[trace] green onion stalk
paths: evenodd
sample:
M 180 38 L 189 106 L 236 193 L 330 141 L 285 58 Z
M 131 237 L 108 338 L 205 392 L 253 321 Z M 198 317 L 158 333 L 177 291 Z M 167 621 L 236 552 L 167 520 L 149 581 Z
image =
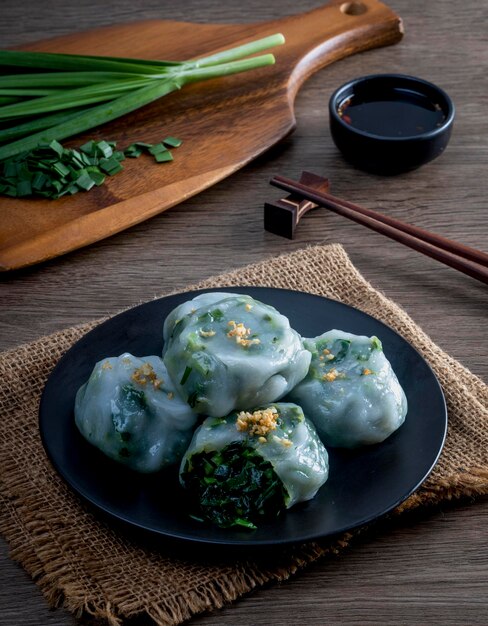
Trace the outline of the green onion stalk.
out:
M 248 71 L 273 64 L 275 60 L 273 54 L 258 54 L 285 42 L 282 34 L 277 34 L 198 59 L 180 62 L 14 51 L 0 51 L 0 161 L 34 149 L 41 143 L 63 140 L 111 121 L 138 109 L 191 83 Z M 22 73 L 15 74 L 15 68 L 22 68 Z

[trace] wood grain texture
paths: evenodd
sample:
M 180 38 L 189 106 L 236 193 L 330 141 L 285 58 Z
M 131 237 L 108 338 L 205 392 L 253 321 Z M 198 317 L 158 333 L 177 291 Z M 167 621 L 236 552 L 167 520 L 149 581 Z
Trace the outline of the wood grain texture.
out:
M 113 237 L 48 263 L 3 276 L 0 283 L 0 342 L 3 349 L 75 323 L 100 316 L 221 271 L 316 242 L 342 242 L 359 270 L 376 286 L 404 307 L 438 344 L 488 381 L 488 340 L 486 334 L 488 290 L 475 281 L 348 221 L 322 211 L 312 212 L 300 225 L 294 242 L 279 238 L 262 230 L 262 201 L 278 197 L 267 181 L 275 172 L 295 178 L 305 169 L 330 177 L 332 193 L 371 208 L 384 207 L 388 214 L 487 251 L 488 146 L 488 50 L 486 35 L 488 4 L 472 0 L 428 3 L 423 0 L 391 0 L 390 5 L 404 19 L 406 36 L 400 45 L 368 52 L 344 60 L 312 76 L 296 98 L 297 131 L 266 154 L 225 181 L 169 211 Z M 392 529 L 385 527 L 337 559 L 317 564 L 286 583 L 263 589 L 221 611 L 193 620 L 200 626 L 329 624 L 334 625 L 487 625 L 488 551 L 486 539 L 488 501 L 455 507 L 444 507 L 399 521 Z M 415 172 L 395 178 L 380 178 L 350 169 L 333 146 L 328 130 L 327 101 L 333 90 L 347 80 L 363 74 L 388 71 L 410 73 L 435 82 L 448 91 L 458 108 L 452 140 L 443 157 Z M 108 0 L 104 2 L 64 0 L 24 1 L 2 0 L 1 46 L 12 46 L 85 28 L 144 19 L 165 19 L 222 22 L 269 20 L 298 10 L 291 0 L 248 1 L 186 0 L 171 5 L 160 0 Z M 49 612 L 39 592 L 22 570 L 8 559 L 6 546 L 0 545 L 0 626 L 86 626 L 90 622 L 73 618 L 61 609 Z M 301 0 L 300 10 L 313 9 L 319 2 Z
M 334 0 L 329 4 L 296 16 L 254 24 L 223 25 L 154 20 L 101 28 L 37 43 L 26 48 L 42 51 L 156 59 L 183 60 L 201 56 L 277 33 L 285 35 L 286 45 L 276 50 L 277 65 L 248 73 L 191 85 L 119 119 L 73 139 L 69 144 L 78 146 L 93 138 L 109 138 L 124 147 L 136 140 L 155 143 L 169 133 L 185 140 L 173 163 L 163 166 L 148 158 L 126 161 L 124 176 L 108 177 L 106 183 L 87 194 L 81 193 L 57 200 L 0 199 L 0 209 L 3 214 L 0 230 L 0 270 L 16 269 L 51 258 L 104 238 L 166 210 L 228 176 L 286 136 L 295 126 L 293 104 L 298 87 L 316 70 L 341 58 L 364 50 L 397 42 L 402 36 L 399 18 L 388 8 L 376 0 L 363 0 L 361 5 Z M 348 6 L 364 6 L 364 13 L 357 13 Z

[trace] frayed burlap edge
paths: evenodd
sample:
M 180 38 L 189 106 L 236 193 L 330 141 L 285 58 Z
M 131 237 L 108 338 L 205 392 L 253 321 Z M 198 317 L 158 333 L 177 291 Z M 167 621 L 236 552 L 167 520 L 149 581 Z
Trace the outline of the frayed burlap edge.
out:
M 384 321 L 398 331 L 420 351 L 432 365 L 445 389 L 451 424 L 443 455 L 427 482 L 396 510 L 396 514 L 422 506 L 431 505 L 447 500 L 488 493 L 487 412 L 488 387 L 478 378 L 436 346 L 414 323 L 403 310 L 369 285 L 353 266 L 340 245 L 314 247 L 272 259 L 203 281 L 184 290 L 243 285 L 271 286 L 306 291 L 334 298 L 357 307 Z M 16 473 L 16 480 L 12 480 L 12 471 L 2 456 L 0 460 L 0 494 L 5 505 L 0 512 L 0 530 L 10 543 L 12 558 L 20 562 L 37 583 L 52 606 L 63 605 L 75 614 L 87 613 L 117 626 L 126 618 L 145 614 L 160 626 L 179 623 L 202 611 L 218 608 L 260 585 L 287 578 L 319 557 L 340 553 L 359 532 L 348 533 L 334 543 L 318 542 L 287 549 L 280 558 L 280 563 L 266 564 L 249 561 L 238 563 L 230 576 L 214 579 L 171 598 L 135 601 L 117 597 L 115 602 L 96 589 L 96 581 L 90 580 L 89 594 L 78 573 L 67 565 L 49 523 L 38 519 L 35 503 L 22 494 L 25 488 L 22 474 Z M 52 362 L 45 372 L 46 376 L 64 351 L 98 321 L 63 331 L 0 355 L 0 370 L 5 374 L 2 400 L 21 401 L 23 391 L 11 365 L 25 358 L 52 345 L 62 349 L 52 349 Z M 457 450 L 455 444 L 464 433 L 465 438 L 472 436 L 483 452 Z M 463 401 L 480 418 L 477 427 L 470 423 L 463 411 Z M 75 498 L 53 472 L 52 478 L 67 499 Z M 39 394 L 45 380 L 37 381 Z M 50 521 L 55 524 L 57 518 L 54 510 Z

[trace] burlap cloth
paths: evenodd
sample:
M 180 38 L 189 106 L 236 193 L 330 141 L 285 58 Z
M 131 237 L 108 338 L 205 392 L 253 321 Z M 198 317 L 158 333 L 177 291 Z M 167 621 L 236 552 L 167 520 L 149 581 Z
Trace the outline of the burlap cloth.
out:
M 40 587 L 51 605 L 63 604 L 78 615 L 85 611 L 117 625 L 134 616 L 150 616 L 157 625 L 177 624 L 199 612 L 221 606 L 259 585 L 286 578 L 317 558 L 336 552 L 349 543 L 352 533 L 332 543 L 324 541 L 286 549 L 273 558 L 264 560 L 191 561 L 128 539 L 124 533 L 113 529 L 85 507 L 56 474 L 45 456 L 38 433 L 37 416 L 40 395 L 47 377 L 60 356 L 95 323 L 65 330 L 0 355 L 0 466 L 1 492 L 0 529 L 10 544 L 12 558 L 20 562 Z M 352 305 L 380 319 L 398 331 L 423 354 L 435 371 L 445 392 L 449 414 L 449 430 L 446 444 L 438 464 L 424 485 L 403 504 L 399 512 L 448 499 L 488 493 L 488 386 L 437 347 L 403 310 L 368 284 L 351 263 L 340 245 L 312 247 L 200 282 L 195 288 L 247 285 L 269 286 L 300 290 L 327 296 Z

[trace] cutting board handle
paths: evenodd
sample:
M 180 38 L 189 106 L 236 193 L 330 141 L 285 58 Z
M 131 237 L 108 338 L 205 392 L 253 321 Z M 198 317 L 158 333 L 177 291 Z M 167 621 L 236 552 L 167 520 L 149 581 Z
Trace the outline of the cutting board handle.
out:
M 292 99 L 301 85 L 314 71 L 346 56 L 372 48 L 389 45 L 398 42 L 403 36 L 402 19 L 388 7 L 377 0 L 366 0 L 340 1 L 334 0 L 326 5 L 305 13 L 266 23 L 267 31 L 282 32 L 286 39 L 286 45 L 276 51 L 277 63 L 288 65 L 290 71 L 287 89 Z

